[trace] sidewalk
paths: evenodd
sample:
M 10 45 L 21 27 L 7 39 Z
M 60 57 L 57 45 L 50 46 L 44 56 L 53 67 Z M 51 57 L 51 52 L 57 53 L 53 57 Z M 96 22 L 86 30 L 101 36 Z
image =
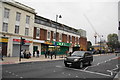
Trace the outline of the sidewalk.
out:
M 44 55 L 40 55 L 40 57 L 32 57 L 28 59 L 22 58 L 21 57 L 21 61 L 19 61 L 19 57 L 4 57 L 4 60 L 2 61 L 0 61 L 0 64 L 14 64 L 21 63 L 30 62 L 43 61 L 49 61 L 57 60 L 61 60 L 65 59 L 59 56 L 56 56 L 56 59 L 55 59 L 54 55 L 52 60 L 51 57 L 47 58 L 46 59 Z

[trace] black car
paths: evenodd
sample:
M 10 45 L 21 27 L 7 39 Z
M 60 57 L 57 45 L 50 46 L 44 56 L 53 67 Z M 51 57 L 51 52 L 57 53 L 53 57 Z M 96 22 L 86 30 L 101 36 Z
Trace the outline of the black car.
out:
M 65 57 L 64 62 L 64 63 L 66 67 L 73 66 L 80 68 L 84 68 L 82 67 L 86 64 L 91 65 L 91 64 L 93 61 L 93 56 L 91 52 L 85 51 L 76 51 L 74 52 L 73 52 L 71 56 L 67 57 Z

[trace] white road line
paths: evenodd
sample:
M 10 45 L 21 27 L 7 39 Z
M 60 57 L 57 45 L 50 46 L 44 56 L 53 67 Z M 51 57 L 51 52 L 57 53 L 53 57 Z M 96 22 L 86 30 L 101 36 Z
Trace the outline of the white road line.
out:
M 79 77 L 77 76 L 76 76 L 77 78 Z
M 89 68 L 87 67 L 83 70 L 87 70 Z
M 57 72 L 55 70 L 52 72 Z
M 10 71 L 9 73 L 11 73 Z
M 24 77 L 19 77 L 22 78 Z
M 64 74 L 64 72 L 61 73 Z
M 96 64 L 99 65 L 101 63 Z
M 85 70 L 82 70 L 70 68 L 59 66 L 55 66 L 59 68 L 64 68 L 73 70 L 85 72 L 94 74 L 98 74 L 99 75 L 111 77 L 111 75 L 106 74 L 102 73 L 89 71 Z
M 17 76 L 19 75 L 14 75 Z
M 15 75 L 13 72 L 12 75 Z
M 113 74 L 114 73 L 110 70 L 106 70 L 111 73 L 111 77 Z

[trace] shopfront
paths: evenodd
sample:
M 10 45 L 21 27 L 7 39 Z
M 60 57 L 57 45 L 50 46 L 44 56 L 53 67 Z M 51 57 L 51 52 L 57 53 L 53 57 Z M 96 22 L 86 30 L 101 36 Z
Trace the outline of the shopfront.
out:
M 0 40 L 0 46 L 2 50 L 2 54 L 3 56 L 7 56 L 7 51 L 8 39 L 7 37 L 1 37 Z
M 13 50 L 12 56 L 15 57 L 19 57 L 20 51 L 20 39 L 13 39 L 13 48 L 12 52 Z M 25 43 L 26 44 L 22 45 L 21 50 L 31 51 L 30 50 L 30 43 L 32 43 L 32 41 L 26 40 L 25 39 Z
M 76 51 L 80 51 L 80 46 L 81 45 L 78 44 L 74 45 L 73 50 L 73 52 Z

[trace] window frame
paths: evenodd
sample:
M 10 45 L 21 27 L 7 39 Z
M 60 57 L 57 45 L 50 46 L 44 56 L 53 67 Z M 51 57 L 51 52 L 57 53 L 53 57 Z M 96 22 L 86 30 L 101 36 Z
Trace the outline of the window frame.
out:
M 19 34 L 19 25 L 15 25 L 15 32 L 14 32 L 15 34 Z M 18 27 L 18 30 L 16 29 L 16 27 Z M 18 31 L 18 32 L 17 32 Z
M 40 38 L 40 28 L 36 28 L 36 38 Z
M 29 36 L 29 32 L 29 28 L 25 28 L 25 36 Z M 27 29 L 28 31 L 26 31 Z
M 21 17 L 21 13 L 20 12 L 16 12 L 16 21 L 18 21 L 19 22 Z
M 4 32 L 8 32 L 8 23 L 3 22 L 2 31 Z M 6 26 L 6 24 L 7 24 L 7 25 Z M 5 25 L 5 26 L 4 27 L 4 25 Z
M 26 15 L 26 24 L 30 24 L 30 16 Z
M 4 18 L 8 18 L 7 19 L 9 18 L 10 10 L 11 9 L 5 8 L 4 9 Z
M 50 40 L 51 38 L 51 31 L 47 31 L 47 40 Z M 49 36 L 48 34 L 49 32 Z

